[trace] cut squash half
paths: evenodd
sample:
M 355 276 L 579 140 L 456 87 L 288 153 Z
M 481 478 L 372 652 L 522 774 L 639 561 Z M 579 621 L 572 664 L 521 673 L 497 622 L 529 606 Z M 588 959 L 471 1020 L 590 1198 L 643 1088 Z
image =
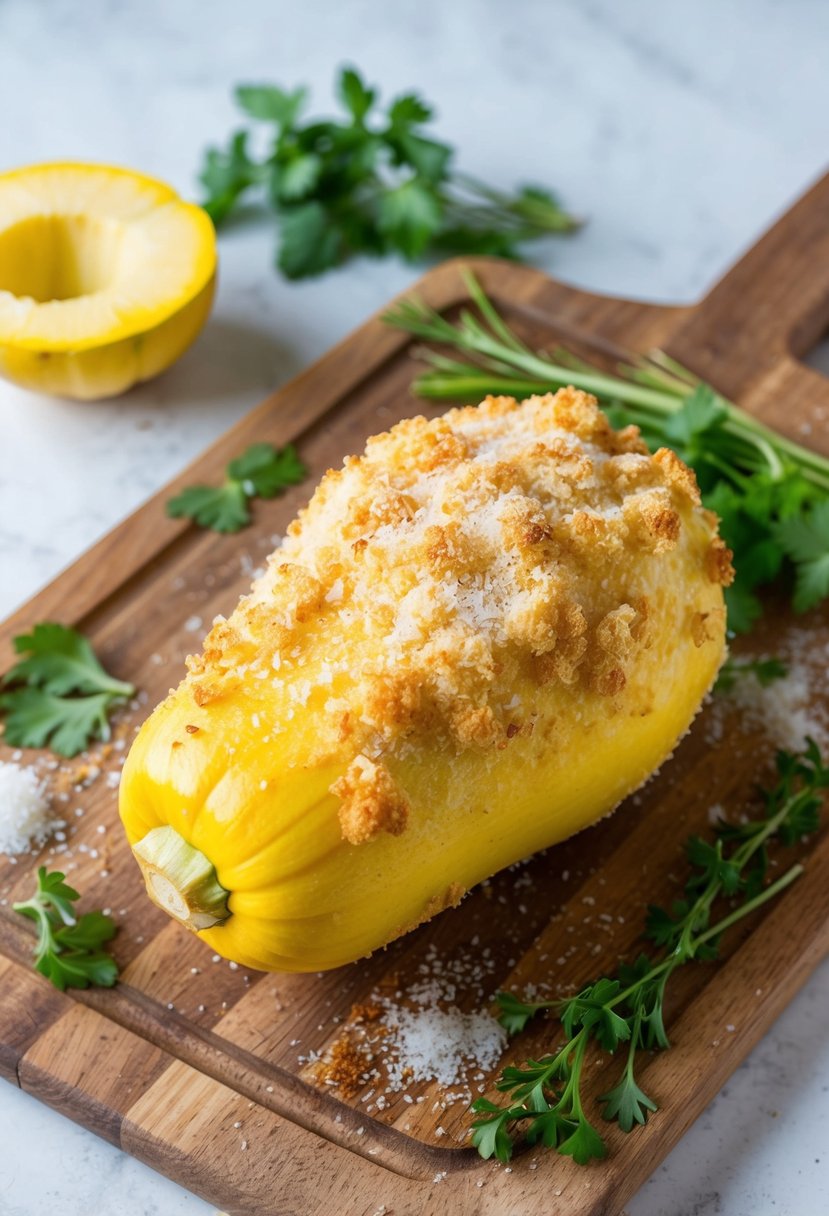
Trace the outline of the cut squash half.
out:
M 210 310 L 215 286 L 216 248 L 214 228 L 204 209 L 182 201 L 172 188 L 156 180 L 124 169 L 88 164 L 51 163 L 0 174 L 0 373 L 22 386 L 52 395 L 90 399 L 114 396 L 168 368 L 196 338 Z

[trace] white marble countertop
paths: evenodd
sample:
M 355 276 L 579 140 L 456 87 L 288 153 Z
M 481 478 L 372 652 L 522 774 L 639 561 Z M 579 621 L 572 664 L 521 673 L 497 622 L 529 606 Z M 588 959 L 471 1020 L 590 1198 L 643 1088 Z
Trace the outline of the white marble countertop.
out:
M 318 105 L 329 103 L 334 65 L 351 59 L 387 92 L 417 87 L 440 108 L 440 132 L 461 149 L 464 168 L 505 184 L 528 178 L 553 184 L 589 224 L 576 238 L 535 250 L 535 263 L 558 276 L 591 289 L 656 300 L 693 301 L 825 166 L 829 78 L 829 7 L 817 0 L 699 0 L 692 6 L 656 0 L 416 0 L 289 3 L 279 0 L 146 0 L 132 5 L 108 0 L 0 0 L 0 169 L 43 159 L 93 159 L 143 168 L 193 195 L 195 169 L 204 143 L 224 136 L 235 120 L 229 89 L 238 80 L 311 81 Z M 268 391 L 313 359 L 414 278 L 413 270 L 395 262 L 359 262 L 313 283 L 290 285 L 271 271 L 272 234 L 265 224 L 223 234 L 218 302 L 204 336 L 171 373 L 116 402 L 88 406 L 39 399 L 0 382 L 0 614 L 12 609 L 151 493 Z M 823 1130 L 829 1120 L 829 969 L 817 975 L 627 1209 L 631 1216 L 758 1216 L 829 1211 L 829 1171 Z M 8 1085 L 0 1088 L 0 1215 L 34 1216 L 48 1206 L 69 1214 L 197 1216 L 209 1207 Z

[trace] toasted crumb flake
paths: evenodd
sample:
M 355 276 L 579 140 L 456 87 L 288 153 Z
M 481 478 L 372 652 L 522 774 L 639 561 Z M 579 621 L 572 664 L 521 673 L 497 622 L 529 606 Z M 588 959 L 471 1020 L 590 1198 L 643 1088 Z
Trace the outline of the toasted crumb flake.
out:
M 578 691 L 586 698 L 615 698 L 630 684 L 638 656 L 668 612 L 699 646 L 720 623 L 694 617 L 678 599 L 696 574 L 724 584 L 732 578 L 729 552 L 716 535 L 716 519 L 701 508 L 694 476 L 671 451 L 650 456 L 634 427 L 615 433 L 591 396 L 567 388 L 519 403 L 508 397 L 489 397 L 476 408 L 455 409 L 436 419 L 409 418 L 368 441 L 364 454 L 327 473 L 252 590 L 227 621 L 219 618 L 205 640 L 204 655 L 190 660 L 189 690 L 200 708 L 231 694 L 251 701 L 245 708 L 256 731 L 266 691 L 270 706 L 262 730 L 289 751 L 295 730 L 304 763 L 362 760 L 332 787 L 342 800 L 340 817 L 344 839 L 357 843 L 404 830 L 409 806 L 395 786 L 396 761 L 424 739 L 455 752 L 521 747 L 539 723 L 534 698 L 551 681 Z M 661 584 L 666 562 L 688 575 L 667 592 Z M 311 760 L 305 721 L 314 721 Z
M 384 764 L 376 764 L 363 755 L 358 755 L 344 775 L 331 788 L 343 800 L 339 815 L 343 838 L 353 844 L 363 843 L 384 831 L 399 836 L 405 829 L 409 808 Z

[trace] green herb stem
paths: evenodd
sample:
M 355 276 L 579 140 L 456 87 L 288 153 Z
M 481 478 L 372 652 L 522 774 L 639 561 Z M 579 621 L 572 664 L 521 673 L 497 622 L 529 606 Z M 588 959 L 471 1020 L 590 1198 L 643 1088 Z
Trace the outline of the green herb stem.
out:
M 810 740 L 802 754 L 778 754 L 778 782 L 762 794 L 766 812 L 759 818 L 739 825 L 719 824 L 713 844 L 691 836 L 686 849 L 692 870 L 685 888 L 686 898 L 673 904 L 672 914 L 656 907 L 649 910 L 648 936 L 663 948 L 661 958 L 641 954 L 633 965 L 621 965 L 616 977 L 601 977 L 572 997 L 524 1003 L 513 993 L 499 994 L 502 1024 L 511 1032 L 518 1032 L 543 1009 L 559 1015 L 566 1040 L 553 1055 L 505 1069 L 495 1087 L 513 1098 L 504 1108 L 484 1098 L 474 1102 L 473 1142 L 483 1156 L 508 1160 L 513 1150 L 509 1127 L 529 1121 L 526 1138 L 573 1156 L 579 1163 L 605 1154 L 605 1142 L 585 1117 L 580 1089 L 585 1053 L 591 1041 L 610 1054 L 627 1042 L 625 1062 L 619 1083 L 601 1098 L 606 1119 L 617 1121 L 625 1132 L 646 1121 L 657 1105 L 638 1085 L 635 1078 L 636 1053 L 643 1048 L 665 1049 L 670 1045 L 663 1022 L 667 986 L 673 973 L 690 961 L 715 959 L 719 940 L 727 930 L 780 895 L 802 874 L 804 866 L 796 862 L 777 880 L 764 885 L 767 867 L 766 846 L 775 837 L 787 844 L 817 829 L 822 791 L 829 787 L 829 773 L 815 744 Z M 711 925 L 711 908 L 720 896 L 738 903 Z M 565 1081 L 562 1093 L 555 1091 L 558 1078 Z
M 748 630 L 763 610 L 755 589 L 775 579 L 781 571 L 794 574 L 793 608 L 800 613 L 829 597 L 829 459 L 779 434 L 709 388 L 664 352 L 656 351 L 619 367 L 616 375 L 599 370 L 568 351 L 535 352 L 512 331 L 469 271 L 463 275 L 472 305 L 454 323 L 416 299 L 402 300 L 384 317 L 387 322 L 431 344 L 414 351 L 430 368 L 413 381 L 417 396 L 476 402 L 493 393 L 523 398 L 570 386 L 595 395 L 615 426 L 636 425 L 649 449 L 671 448 L 695 470 L 705 504 L 720 517 L 722 535 L 733 551 L 737 580 L 726 591 L 729 628 L 736 633 Z M 462 357 L 449 358 L 447 348 Z

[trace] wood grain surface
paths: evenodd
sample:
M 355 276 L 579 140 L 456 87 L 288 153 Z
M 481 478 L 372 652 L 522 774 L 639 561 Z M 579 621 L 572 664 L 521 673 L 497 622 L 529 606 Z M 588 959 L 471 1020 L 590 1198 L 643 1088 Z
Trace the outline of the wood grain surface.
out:
M 117 820 L 117 773 L 135 729 L 170 686 L 216 614 L 229 612 L 323 472 L 362 447 L 367 436 L 425 408 L 408 393 L 414 369 L 405 337 L 374 318 L 246 417 L 174 481 L 0 626 L 0 670 L 11 663 L 11 638 L 41 619 L 57 619 L 84 629 L 107 667 L 141 689 L 140 699 L 120 717 L 114 740 L 88 760 L 57 765 L 48 774 L 67 822 L 66 841 L 15 863 L 0 856 L 0 1074 L 236 1216 L 351 1216 L 422 1213 L 606 1216 L 617 1213 L 695 1119 L 829 949 L 829 838 L 806 850 L 807 872 L 780 900 L 726 939 L 723 962 L 679 972 L 669 1011 L 673 1049 L 646 1062 L 644 1083 L 661 1108 L 646 1126 L 626 1136 L 608 1124 L 609 1158 L 585 1168 L 550 1153 L 519 1153 L 509 1169 L 479 1159 L 466 1145 L 467 1109 L 434 1083 L 412 1084 L 376 1109 L 376 1080 L 349 1094 L 319 1084 L 315 1063 L 353 1022 L 354 1007 L 395 991 L 410 977 L 448 967 L 479 978 L 457 994 L 460 1006 L 472 1009 L 499 987 L 582 985 L 636 949 L 646 903 L 670 901 L 679 891 L 682 843 L 691 830 L 705 831 L 712 803 L 739 810 L 748 803 L 771 746 L 732 714 L 713 729 L 709 706 L 658 777 L 609 819 L 473 891 L 463 904 L 369 959 L 324 975 L 262 975 L 229 966 L 149 903 Z M 818 184 L 695 308 L 668 308 L 595 296 L 557 283 L 528 268 L 487 259 L 470 263 L 495 301 L 528 340 L 541 347 L 565 341 L 611 363 L 616 354 L 660 346 L 773 424 L 829 453 L 829 382 L 798 360 L 829 325 L 829 177 Z M 110 907 L 121 928 L 113 947 L 123 975 L 116 989 L 59 994 L 29 968 L 32 934 L 9 905 L 29 892 L 40 862 L 67 869 L 89 907 Z M 313 477 L 278 499 L 256 504 L 252 528 L 223 538 L 166 517 L 163 503 L 186 484 L 218 480 L 227 461 L 256 440 L 297 443 Z M 771 603 L 759 642 L 775 648 L 805 636 L 829 645 L 827 613 L 794 620 Z M 452 311 L 466 299 L 458 262 L 427 273 L 415 291 L 438 309 Z M 555 1027 L 542 1021 L 512 1043 L 504 1059 L 518 1061 L 546 1050 Z M 590 1070 L 589 1096 L 602 1093 L 615 1066 L 598 1058 Z M 487 1093 L 496 1069 L 479 1080 Z

